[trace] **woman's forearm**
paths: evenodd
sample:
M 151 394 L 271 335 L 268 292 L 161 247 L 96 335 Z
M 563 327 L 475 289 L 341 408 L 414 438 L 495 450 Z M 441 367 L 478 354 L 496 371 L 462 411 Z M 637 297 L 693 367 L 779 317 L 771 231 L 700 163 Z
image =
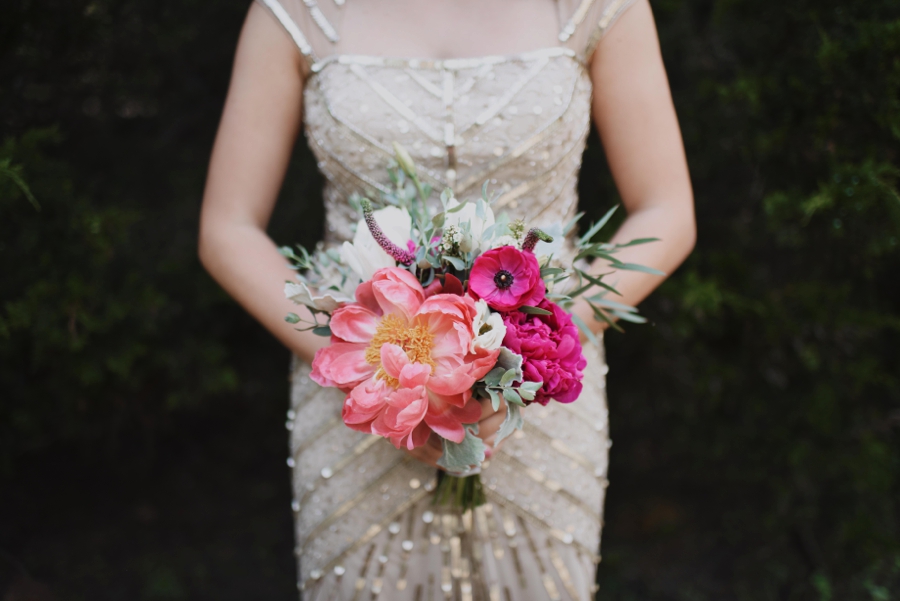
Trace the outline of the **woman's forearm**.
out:
M 312 320 L 312 315 L 305 307 L 297 305 L 286 299 L 283 292 L 284 282 L 295 278 L 295 272 L 291 270 L 273 242 L 264 232 L 254 225 L 204 223 L 201 233 L 199 250 L 202 263 L 215 280 L 246 310 L 293 352 L 307 362 L 311 361 L 317 349 L 327 344 L 328 339 L 311 333 L 295 331 L 304 324 L 292 325 L 283 320 L 289 312 L 297 313 L 303 320 Z
M 694 217 L 690 202 L 676 204 L 668 203 L 656 207 L 652 206 L 629 215 L 612 239 L 612 243 L 624 243 L 641 238 L 658 238 L 659 241 L 628 247 L 615 255 L 621 262 L 638 264 L 657 269 L 669 275 L 683 262 L 693 248 L 696 236 Z M 589 271 L 594 275 L 609 274 L 602 280 L 618 290 L 621 296 L 608 292 L 606 299 L 631 306 L 636 306 L 664 281 L 665 277 L 627 270 L 613 270 L 604 260 L 596 260 Z M 584 320 L 595 332 L 606 328 L 606 323 L 595 319 L 592 310 L 586 301 L 579 297 L 572 311 Z M 585 298 L 603 291 L 598 287 L 585 293 Z

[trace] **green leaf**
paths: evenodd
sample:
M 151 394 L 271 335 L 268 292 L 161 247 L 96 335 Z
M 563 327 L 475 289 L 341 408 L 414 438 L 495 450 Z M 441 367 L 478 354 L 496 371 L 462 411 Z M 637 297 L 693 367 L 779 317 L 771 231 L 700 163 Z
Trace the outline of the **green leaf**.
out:
M 543 385 L 542 381 L 535 382 L 527 381 L 521 384 L 520 388 L 528 390 L 532 392 L 537 392 Z
M 574 227 L 580 219 L 584 216 L 585 212 L 579 212 L 568 222 L 565 225 L 563 229 L 563 236 L 567 235 Z
M 302 320 L 301 319 L 297 314 L 291 312 L 286 315 L 284 319 L 287 323 L 294 324 L 298 323 Z
M 606 313 L 589 300 L 588 302 L 589 306 L 590 306 L 595 317 L 598 321 L 602 321 L 606 323 L 611 327 L 619 332 L 623 332 L 622 328 L 615 323 Z
M 599 341 L 596 336 L 588 326 L 578 315 L 572 314 L 571 317 L 573 321 L 579 328 L 587 337 L 591 343 L 595 345 L 599 345 Z
M 609 285 L 603 282 L 599 279 L 607 275 L 611 275 L 609 273 L 598 276 L 594 276 L 588 273 L 581 270 L 576 270 L 579 274 L 590 282 L 595 285 L 603 288 L 620 296 L 622 295 L 616 289 Z
M 495 447 L 503 440 L 524 426 L 524 421 L 519 406 L 514 404 L 508 404 L 506 416 L 496 434 L 494 443 Z
M 491 373 L 497 370 L 504 370 L 500 373 L 513 369 L 516 373 L 516 377 L 511 381 L 520 383 L 523 379 L 522 364 L 523 366 L 523 357 L 505 347 L 501 347 L 496 366 Z M 499 378 L 498 378 L 494 385 L 499 385 Z
M 621 311 L 617 311 L 615 310 L 611 312 L 618 318 L 624 321 L 640 324 L 647 323 L 647 319 L 640 315 L 632 313 Z
M 502 366 L 494 367 L 494 368 L 484 376 L 483 380 L 487 386 L 492 387 L 499 386 L 500 381 L 502 377 L 506 371 Z
M 37 211 L 41 211 L 41 207 L 25 181 L 19 174 L 19 167 L 13 166 L 11 168 L 9 160 L 0 161 L 0 174 L 4 175 L 10 179 L 20 190 Z
M 476 436 L 478 429 L 477 424 L 465 425 L 465 437 L 461 443 L 457 443 L 442 438 L 443 453 L 441 457 L 436 464 L 449 472 L 462 472 L 481 465 L 485 456 L 485 446 L 482 440 Z
M 541 315 L 552 315 L 552 312 L 547 310 L 536 307 L 524 305 L 519 308 L 522 313 Z
M 541 277 L 544 278 L 548 276 L 552 276 L 566 273 L 566 270 L 562 268 L 545 266 L 541 268 L 540 273 Z
M 444 255 L 442 256 L 442 260 L 450 264 L 458 271 L 464 271 L 466 266 L 464 261 L 456 257 Z
M 324 325 L 322 326 L 317 326 L 312 329 L 313 334 L 320 336 L 326 337 L 330 337 L 332 333 L 329 325 Z
M 495 411 L 498 411 L 500 407 L 500 397 L 499 393 L 495 390 L 487 387 L 487 391 L 490 397 L 492 405 L 492 409 Z
M 617 263 L 613 266 L 618 269 L 634 271 L 646 273 L 654 275 L 664 276 L 668 275 L 665 272 L 643 265 L 631 263 Z
M 630 242 L 622 244 L 617 244 L 614 246 L 618 249 L 654 242 L 660 241 L 660 239 L 651 237 L 652 238 L 642 238 L 631 240 Z
M 507 403 L 516 404 L 524 407 L 524 403 L 521 398 L 517 391 L 513 389 L 506 388 L 502 390 L 503 396 Z
M 583 245 L 591 240 L 595 234 L 599 232 L 603 227 L 607 223 L 618 208 L 618 204 L 608 211 L 599 221 L 592 225 L 586 233 L 578 239 L 579 246 Z
M 607 252 L 608 248 L 605 244 L 594 244 L 583 249 L 577 254 L 574 260 L 575 261 L 589 257 L 601 258 L 613 263 L 618 263 L 619 261 L 609 252 Z
M 520 387 L 517 391 L 521 398 L 525 401 L 532 401 L 535 399 L 536 393 L 533 391 L 523 388 L 525 387 Z
M 601 296 L 591 296 L 588 300 L 601 306 L 624 312 L 635 313 L 637 312 L 637 308 L 610 300 L 607 299 Z
M 516 369 L 508 369 L 503 375 L 500 380 L 499 385 L 503 387 L 507 386 L 516 378 L 517 374 Z
M 435 215 L 432 219 L 432 223 L 435 228 L 440 228 L 444 225 L 445 219 L 445 212 L 440 212 Z

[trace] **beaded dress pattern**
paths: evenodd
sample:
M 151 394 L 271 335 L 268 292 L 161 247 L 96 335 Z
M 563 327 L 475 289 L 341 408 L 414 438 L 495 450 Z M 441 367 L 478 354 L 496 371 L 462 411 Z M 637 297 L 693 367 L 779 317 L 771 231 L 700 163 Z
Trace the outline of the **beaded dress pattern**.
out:
M 292 373 L 291 409 L 288 416 L 298 562 L 298 587 L 306 600 L 498 601 L 581 600 L 593 598 L 605 493 L 609 442 L 605 389 L 606 366 L 601 346 L 585 346 L 584 392 L 574 404 L 531 405 L 523 412 L 525 426 L 499 448 L 481 472 L 489 503 L 466 513 L 441 510 L 431 504 L 436 472 L 380 438 L 351 430 L 341 422 L 342 394 L 338 390 L 321 388 L 309 379 L 309 366 L 296 361 Z M 438 60 L 395 59 L 341 54 L 339 24 L 344 0 L 260 0 L 291 36 L 311 68 L 304 89 L 304 132 L 326 179 L 324 192 L 328 244 L 351 239 L 358 217 L 346 200 L 355 191 L 376 198 L 388 185 L 385 167 L 395 140 L 407 148 L 424 179 L 438 190 L 451 187 L 459 199 L 477 198 L 485 180 L 502 194 L 493 206 L 536 226 L 567 222 L 576 213 L 578 173 L 589 127 L 592 87 L 585 63 L 598 41 L 632 0 L 556 0 L 561 17 L 558 46 L 509 56 Z

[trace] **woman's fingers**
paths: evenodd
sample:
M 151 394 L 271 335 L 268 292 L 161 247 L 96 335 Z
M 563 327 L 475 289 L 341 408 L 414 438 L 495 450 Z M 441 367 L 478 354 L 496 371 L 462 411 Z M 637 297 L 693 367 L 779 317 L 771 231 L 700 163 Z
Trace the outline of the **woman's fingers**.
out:
M 433 467 L 437 467 L 437 462 L 440 458 L 443 452 L 442 446 L 439 437 L 433 433 L 429 438 L 426 444 L 411 450 L 406 451 L 414 458 Z
M 482 411 L 480 421 L 498 412 L 493 409 L 491 399 L 482 399 L 478 402 L 480 402 Z M 498 411 L 505 413 L 505 401 L 501 398 L 500 402 L 500 406 Z
M 496 434 L 506 417 L 507 407 L 505 401 L 501 399 L 499 411 L 494 411 L 490 400 L 480 400 L 482 411 L 482 417 L 478 424 L 479 428 L 479 436 L 491 452 Z M 425 445 L 407 451 L 412 457 L 433 467 L 437 467 L 437 462 L 443 454 L 443 449 L 440 439 L 436 434 L 432 434 Z
M 505 407 L 502 412 L 498 412 L 482 420 L 479 424 L 479 437 L 486 442 L 495 435 L 504 421 L 506 416 Z

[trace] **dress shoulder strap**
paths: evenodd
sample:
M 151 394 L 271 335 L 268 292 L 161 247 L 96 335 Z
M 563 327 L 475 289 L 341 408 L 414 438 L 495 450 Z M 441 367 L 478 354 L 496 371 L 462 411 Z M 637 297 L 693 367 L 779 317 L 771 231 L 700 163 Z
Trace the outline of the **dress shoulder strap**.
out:
M 346 0 L 255 0 L 267 9 L 277 20 L 291 37 L 304 57 L 311 64 L 336 53 L 340 37 L 336 24 L 340 19 L 340 10 Z
M 635 0 L 558 0 L 560 5 L 562 26 L 559 35 L 559 41 L 565 46 L 573 50 L 581 61 L 587 62 L 593 54 L 599 41 L 625 11 L 633 4 Z

